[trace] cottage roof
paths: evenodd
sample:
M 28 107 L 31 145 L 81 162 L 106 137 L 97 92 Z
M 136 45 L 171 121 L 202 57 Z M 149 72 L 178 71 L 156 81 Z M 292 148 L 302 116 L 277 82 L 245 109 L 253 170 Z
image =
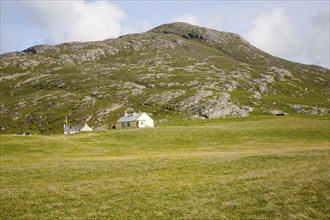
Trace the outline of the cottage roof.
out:
M 128 114 L 121 117 L 117 122 L 128 122 L 135 121 L 143 114 L 145 113 L 131 113 L 133 114 Z
M 81 131 L 93 131 L 93 129 L 87 125 L 87 122 L 81 129 Z
M 84 126 L 66 126 L 65 129 L 66 132 L 80 131 Z

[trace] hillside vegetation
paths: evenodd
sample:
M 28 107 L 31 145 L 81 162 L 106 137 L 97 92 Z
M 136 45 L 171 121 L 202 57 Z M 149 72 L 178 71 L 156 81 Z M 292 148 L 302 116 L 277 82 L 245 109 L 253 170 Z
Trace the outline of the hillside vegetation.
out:
M 54 134 L 62 132 L 65 115 L 73 126 L 87 122 L 97 130 L 105 130 L 111 127 L 124 111 L 146 111 L 159 123 L 181 119 L 207 119 L 227 117 L 243 117 L 251 115 L 292 114 L 316 115 L 329 113 L 329 69 L 321 67 L 290 62 L 270 55 L 254 47 L 238 35 L 204 28 L 183 23 L 174 23 L 160 26 L 145 33 L 131 34 L 115 39 L 109 39 L 97 42 L 74 42 L 57 45 L 41 45 L 32 47 L 20 52 L 14 52 L 0 55 L 0 133 L 31 132 L 41 134 Z
M 33 136 L 25 136 L 1 135 L 1 172 L 0 191 L 1 219 L 59 219 L 63 218 L 84 219 L 88 218 L 133 219 L 329 219 L 330 174 L 329 169 L 329 117 L 273 117 L 258 117 L 186 121 L 177 121 L 151 129 L 112 130 L 103 132 L 80 133 L 71 135 Z

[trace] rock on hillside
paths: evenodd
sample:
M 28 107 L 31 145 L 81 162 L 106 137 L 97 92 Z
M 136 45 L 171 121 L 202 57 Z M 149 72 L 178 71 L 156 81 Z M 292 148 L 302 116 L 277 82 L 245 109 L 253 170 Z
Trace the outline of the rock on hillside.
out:
M 0 132 L 5 133 L 28 131 L 42 133 L 61 133 L 65 115 L 73 126 L 88 121 L 89 125 L 99 130 L 110 128 L 124 111 L 148 111 L 158 123 L 170 120 L 195 119 L 204 119 L 224 117 L 244 117 L 249 115 L 272 114 L 279 112 L 287 114 L 329 114 L 329 69 L 320 67 L 295 63 L 272 56 L 256 48 L 237 34 L 222 32 L 184 23 L 173 23 L 159 26 L 147 32 L 122 36 L 116 39 L 93 42 L 74 42 L 55 45 L 40 45 L 31 47 L 21 52 L 13 52 L 0 55 L 0 65 L 1 101 L 0 105 L 1 119 Z

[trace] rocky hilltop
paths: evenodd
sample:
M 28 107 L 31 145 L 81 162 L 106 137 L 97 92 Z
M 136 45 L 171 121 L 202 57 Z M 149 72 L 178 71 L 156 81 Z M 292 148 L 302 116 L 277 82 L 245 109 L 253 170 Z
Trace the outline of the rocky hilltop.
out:
M 21 52 L 13 52 L 0 55 L 1 105 L 0 103 L 1 121 L 0 128 L 2 133 L 11 133 L 23 131 L 38 133 L 61 133 L 64 119 L 67 115 L 71 124 L 82 124 L 86 122 L 97 130 L 109 129 L 124 111 L 142 111 L 149 112 L 158 124 L 171 120 L 194 119 L 205 119 L 225 117 L 243 117 L 251 115 L 272 114 L 329 114 L 329 69 L 320 67 L 295 63 L 272 56 L 256 48 L 237 34 L 221 32 L 184 23 L 173 23 L 159 26 L 145 33 L 129 34 L 118 38 L 95 42 L 74 42 L 55 45 L 40 45 L 29 48 Z

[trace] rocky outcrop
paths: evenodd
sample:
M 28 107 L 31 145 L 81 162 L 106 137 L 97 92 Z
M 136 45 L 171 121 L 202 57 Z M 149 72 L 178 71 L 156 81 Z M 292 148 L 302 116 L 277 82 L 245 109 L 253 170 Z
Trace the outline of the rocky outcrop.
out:
M 277 80 L 282 81 L 286 78 L 288 79 L 292 79 L 293 77 L 292 73 L 288 70 L 282 68 L 278 68 L 274 66 L 273 66 L 269 68 L 270 71 L 276 74 L 274 75 L 276 76 L 274 76 Z
M 47 52 L 55 51 L 59 51 L 61 49 L 57 46 L 51 45 L 38 45 L 36 46 L 35 46 L 28 48 L 25 50 L 22 51 L 25 52 L 30 52 L 36 54 L 41 54 Z
M 95 131 L 104 131 L 108 130 L 109 126 L 110 125 L 104 124 L 102 124 L 98 126 L 95 128 Z
M 177 90 L 173 91 L 170 91 L 163 93 L 151 95 L 146 101 L 144 104 L 147 105 L 159 104 L 160 105 L 168 104 L 172 101 L 184 94 L 186 92 L 183 90 Z
M 245 117 L 249 115 L 249 112 L 253 111 L 252 107 L 245 106 L 241 108 L 236 105 L 230 101 L 230 94 L 225 92 L 219 94 L 215 94 L 210 91 L 206 91 L 202 90 L 195 95 L 188 98 L 184 100 L 177 104 L 178 110 L 187 112 L 191 118 L 206 118 L 210 119 L 215 118 L 219 118 L 227 116 L 240 117 Z
M 213 94 L 213 92 L 208 90 L 200 90 L 202 91 L 197 91 L 197 93 L 196 94 L 185 99 L 181 101 L 176 105 L 178 110 L 182 112 L 188 110 L 192 105 L 194 109 L 202 100 L 204 100 L 206 97 L 214 95 Z
M 290 105 L 290 107 L 294 109 L 297 113 L 301 114 L 312 115 L 324 114 L 328 114 L 330 113 L 330 109 L 326 108 L 322 108 L 310 106 L 304 105 L 296 104 L 294 105 Z
M 124 106 L 121 104 L 116 103 L 112 105 L 111 106 L 104 109 L 101 109 L 98 111 L 96 113 L 97 120 L 101 121 L 105 118 L 103 117 L 107 117 L 109 114 L 110 113 L 119 109 Z
M 253 111 L 253 108 L 249 107 L 245 107 L 241 108 L 236 105 L 232 102 L 230 100 L 230 94 L 224 92 L 215 98 L 206 99 L 203 103 L 200 103 L 194 106 L 187 111 L 196 118 L 196 115 L 206 118 L 210 119 L 215 118 L 219 118 L 228 116 L 239 117 L 244 117 L 248 116 L 250 111 Z
M 255 91 L 253 91 L 254 94 L 250 96 L 250 99 L 255 99 L 260 100 L 262 97 L 260 93 L 261 92 Z
M 151 30 L 151 32 L 161 33 L 168 34 L 176 34 L 183 37 L 183 38 L 190 39 L 198 39 L 205 40 L 212 44 L 223 43 L 229 43 L 230 42 L 232 37 L 239 36 L 231 33 L 221 32 L 219 32 L 215 30 L 205 28 L 197 26 L 195 26 L 182 22 L 174 22 L 176 23 L 162 25 Z
M 95 104 L 96 100 L 94 97 L 86 96 L 80 101 L 85 104 L 91 105 Z

